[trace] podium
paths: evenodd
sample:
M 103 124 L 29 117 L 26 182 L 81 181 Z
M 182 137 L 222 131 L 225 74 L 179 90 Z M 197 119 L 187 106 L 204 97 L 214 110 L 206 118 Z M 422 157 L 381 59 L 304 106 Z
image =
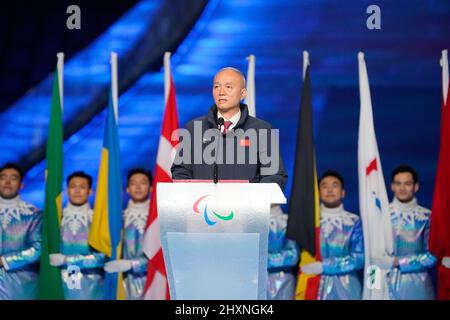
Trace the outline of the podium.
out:
M 202 299 L 209 300 L 266 300 L 269 217 L 271 204 L 279 204 L 286 203 L 286 199 L 278 185 L 273 183 L 158 183 L 157 192 L 158 219 L 162 246 L 168 279 L 171 299 L 194 300 Z

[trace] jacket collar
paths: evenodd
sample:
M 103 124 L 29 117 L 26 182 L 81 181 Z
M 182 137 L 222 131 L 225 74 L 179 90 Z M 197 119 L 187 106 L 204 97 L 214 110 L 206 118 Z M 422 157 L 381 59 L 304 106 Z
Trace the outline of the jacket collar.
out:
M 392 202 L 393 207 L 398 210 L 404 212 L 413 211 L 413 210 L 417 205 L 417 200 L 415 197 L 411 200 L 408 202 L 403 202 L 399 201 L 394 195 L 394 198 Z
M 340 214 L 345 212 L 342 202 L 338 207 L 334 208 L 332 208 L 326 207 L 322 202 L 320 205 L 320 211 L 321 215 L 335 215 Z
M 0 197 L 0 206 L 8 207 L 12 207 L 17 206 L 20 202 L 21 200 L 19 195 L 16 196 L 16 197 L 9 199 L 7 199 Z
M 217 128 L 217 107 L 215 104 L 211 106 L 207 115 L 207 120 L 211 128 Z M 242 103 L 240 103 L 240 108 L 241 114 L 240 118 L 238 122 L 234 127 L 234 129 L 236 129 L 243 126 L 247 120 L 249 116 L 248 112 L 248 108 L 246 104 Z

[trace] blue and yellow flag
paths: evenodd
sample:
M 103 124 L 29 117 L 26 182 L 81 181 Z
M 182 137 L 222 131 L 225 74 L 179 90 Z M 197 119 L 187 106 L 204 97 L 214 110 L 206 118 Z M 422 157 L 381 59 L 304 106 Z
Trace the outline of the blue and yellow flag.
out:
M 109 102 L 99 171 L 98 177 L 93 219 L 89 235 L 89 245 L 108 256 L 112 260 L 120 259 L 121 255 L 122 207 L 122 190 L 119 142 L 117 116 L 117 56 L 113 52 L 111 57 L 112 73 L 112 83 Z M 112 273 L 106 273 L 105 278 L 105 288 L 104 299 L 107 300 L 125 299 L 125 292 L 122 279 L 122 274 Z

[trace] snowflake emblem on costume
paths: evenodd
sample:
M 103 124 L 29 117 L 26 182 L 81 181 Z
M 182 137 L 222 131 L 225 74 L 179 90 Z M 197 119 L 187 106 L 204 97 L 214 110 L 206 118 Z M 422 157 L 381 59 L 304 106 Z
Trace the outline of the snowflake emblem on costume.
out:
M 87 212 L 85 211 L 80 211 L 64 210 L 63 214 L 63 218 L 61 224 L 63 226 L 67 226 L 73 235 L 77 234 L 81 227 L 86 227 L 88 226 L 88 222 L 92 220 L 92 216 L 93 212 L 90 208 Z
M 392 220 L 394 224 L 398 225 L 398 228 L 401 228 L 413 225 L 414 223 L 415 212 L 408 212 L 398 211 L 393 208 L 392 207 L 393 211 L 391 213 L 391 220 Z
M 131 210 L 129 209 L 125 210 L 125 227 L 127 227 L 132 224 L 137 229 L 140 234 L 143 234 L 147 223 L 148 213 L 148 208 L 145 208 L 141 209 L 135 209 Z
M 429 219 L 429 212 L 424 210 L 416 210 L 409 212 L 400 212 L 394 211 L 392 215 L 394 220 L 398 221 L 400 226 L 405 227 L 414 225 L 416 221 L 421 221 L 421 222 Z
M 323 234 L 324 232 L 325 237 L 328 237 L 335 229 L 342 230 L 343 226 L 342 220 L 340 216 L 336 215 L 337 216 L 330 216 L 322 217 L 321 220 L 321 227 Z
M 343 230 L 344 226 L 350 226 L 354 224 L 354 222 L 355 218 L 350 215 L 346 214 L 338 214 L 334 216 L 332 215 L 322 216 L 321 219 L 321 229 L 326 238 L 327 237 L 336 229 L 341 230 Z
M 401 225 L 404 226 L 413 225 L 414 223 L 414 216 L 415 216 L 414 212 L 400 212 L 399 215 L 399 220 Z
M 13 220 L 17 220 L 19 223 L 21 220 L 21 215 L 29 215 L 33 214 L 33 212 L 32 207 L 28 206 L 25 202 L 21 201 L 20 201 L 17 207 L 5 207 L 0 209 L 0 218 L 1 224 L 3 229 L 6 229 L 10 224 Z
M 415 212 L 415 216 L 416 220 L 421 221 L 425 221 L 429 219 L 430 217 L 431 212 L 425 208 L 419 207 L 420 208 L 416 211 Z
M 0 211 L 2 228 L 5 229 L 7 228 L 12 221 L 12 220 L 16 220 L 20 221 L 20 213 L 18 209 L 16 208 L 4 208 L 6 209 Z

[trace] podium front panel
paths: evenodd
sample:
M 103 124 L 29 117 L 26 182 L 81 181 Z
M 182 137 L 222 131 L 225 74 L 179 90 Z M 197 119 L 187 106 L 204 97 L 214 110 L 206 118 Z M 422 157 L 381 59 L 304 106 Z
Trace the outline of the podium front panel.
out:
M 175 295 L 177 299 L 187 300 L 208 299 L 246 299 L 256 299 L 258 292 L 259 246 L 259 233 L 237 233 L 233 234 L 215 233 L 186 233 L 168 232 L 167 238 L 175 288 Z
M 158 213 L 161 240 L 169 283 L 171 299 L 266 299 L 269 213 L 274 184 L 226 183 L 222 184 L 204 183 L 159 183 L 157 187 Z

